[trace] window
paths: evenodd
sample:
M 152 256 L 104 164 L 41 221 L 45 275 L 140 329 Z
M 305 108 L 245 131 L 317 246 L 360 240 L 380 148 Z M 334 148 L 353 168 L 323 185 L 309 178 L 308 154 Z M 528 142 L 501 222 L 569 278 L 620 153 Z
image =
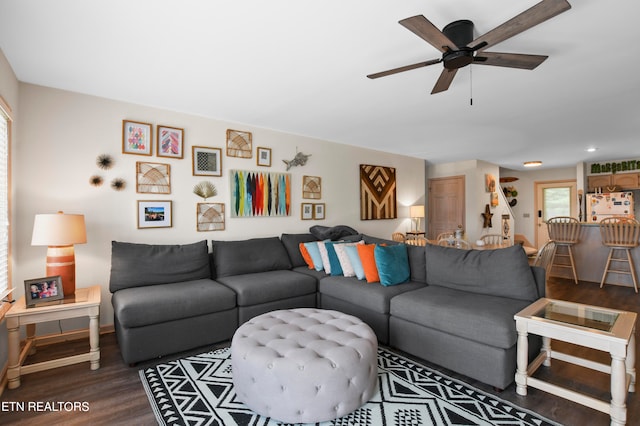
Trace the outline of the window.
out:
M 5 298 L 10 287 L 9 253 L 10 253 L 10 232 L 9 219 L 10 215 L 9 182 L 10 178 L 9 169 L 11 119 L 10 119 L 8 107 L 0 97 L 0 299 Z M 3 311 L 0 302 L 0 314 Z

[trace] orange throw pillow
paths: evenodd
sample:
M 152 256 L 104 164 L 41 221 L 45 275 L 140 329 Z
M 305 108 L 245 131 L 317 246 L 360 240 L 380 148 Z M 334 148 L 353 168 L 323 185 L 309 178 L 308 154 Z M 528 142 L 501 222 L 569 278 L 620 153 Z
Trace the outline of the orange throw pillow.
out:
M 305 243 L 300 243 L 299 246 L 300 251 L 303 258 L 307 265 L 308 265 L 309 269 L 314 269 L 314 264 L 310 254 L 304 244 Z
M 379 282 L 380 280 L 378 271 L 375 260 L 374 254 L 375 244 L 361 244 L 356 246 L 358 251 L 359 256 L 362 264 L 365 275 L 366 280 L 368 283 Z

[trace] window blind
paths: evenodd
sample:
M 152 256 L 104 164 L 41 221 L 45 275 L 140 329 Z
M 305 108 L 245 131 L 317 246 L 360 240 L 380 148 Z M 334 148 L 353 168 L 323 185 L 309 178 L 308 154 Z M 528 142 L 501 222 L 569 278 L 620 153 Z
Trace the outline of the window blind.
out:
M 2 108 L 0 108 L 0 295 L 0 299 L 5 297 L 9 288 L 8 272 L 9 238 L 9 192 L 8 184 L 9 178 L 8 174 L 9 150 L 9 118 Z

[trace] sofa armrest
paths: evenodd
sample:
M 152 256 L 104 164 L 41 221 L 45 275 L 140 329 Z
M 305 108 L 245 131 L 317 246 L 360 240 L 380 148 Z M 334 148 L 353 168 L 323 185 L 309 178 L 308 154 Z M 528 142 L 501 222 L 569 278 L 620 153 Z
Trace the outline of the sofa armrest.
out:
M 546 278 L 545 269 L 541 267 L 535 266 L 531 266 L 532 271 L 539 297 L 541 298 L 545 297 L 546 293 Z

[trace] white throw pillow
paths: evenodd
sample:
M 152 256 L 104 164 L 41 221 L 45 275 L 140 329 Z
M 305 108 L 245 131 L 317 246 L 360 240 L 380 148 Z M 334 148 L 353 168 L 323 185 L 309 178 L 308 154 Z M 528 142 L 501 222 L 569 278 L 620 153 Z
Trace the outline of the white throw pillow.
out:
M 363 241 L 358 241 L 360 242 L 352 243 L 338 244 L 334 245 L 334 248 L 342 269 L 344 277 L 351 277 L 356 276 L 355 270 L 347 253 L 346 248 L 348 246 L 354 246 L 365 243 Z

